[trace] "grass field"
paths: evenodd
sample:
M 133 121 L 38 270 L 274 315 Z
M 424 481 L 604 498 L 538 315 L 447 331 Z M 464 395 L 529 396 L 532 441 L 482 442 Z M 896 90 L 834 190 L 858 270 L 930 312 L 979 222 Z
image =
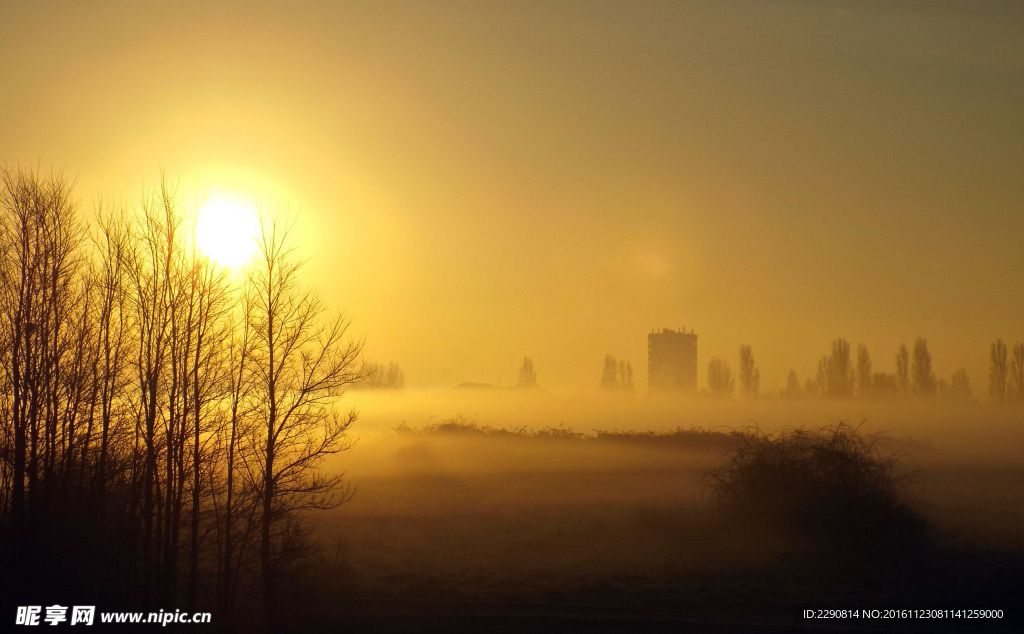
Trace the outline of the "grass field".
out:
M 310 569 L 317 573 L 296 596 L 296 617 L 324 625 L 341 611 L 375 629 L 495 630 L 504 616 L 530 629 L 610 631 L 638 624 L 645 630 L 672 629 L 686 623 L 707 631 L 741 631 L 755 622 L 763 632 L 797 627 L 792 615 L 795 607 L 843 605 L 933 607 L 1010 605 L 1024 589 L 1024 466 L 996 453 L 991 461 L 959 457 L 947 438 L 892 434 L 881 442 L 880 453 L 898 456 L 898 475 L 908 477 L 907 501 L 927 521 L 928 548 L 906 556 L 879 548 L 886 556 L 825 557 L 788 527 L 764 516 L 742 519 L 724 512 L 708 490 L 706 473 L 727 461 L 735 439 L 728 432 L 664 428 L 650 432 L 576 431 L 566 426 L 494 428 L 465 415 L 417 426 L 403 425 L 364 437 L 345 457 L 346 475 L 357 491 L 351 502 L 316 518 L 316 537 L 325 548 Z

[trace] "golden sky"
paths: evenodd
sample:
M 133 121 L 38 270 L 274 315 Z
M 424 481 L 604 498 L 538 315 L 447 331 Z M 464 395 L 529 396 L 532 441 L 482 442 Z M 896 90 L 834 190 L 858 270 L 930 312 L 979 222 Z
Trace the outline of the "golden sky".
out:
M 632 361 L 640 384 L 646 385 L 646 334 L 653 328 L 686 326 L 699 332 L 701 383 L 712 355 L 736 362 L 740 344 L 751 344 L 767 389 L 781 388 L 790 367 L 804 380 L 835 336 L 870 346 L 876 369 L 892 371 L 895 349 L 921 335 L 929 340 L 940 379 L 966 366 L 976 393 L 985 394 L 988 343 L 995 337 L 1024 342 L 1024 4 L 1009 2 L 324 2 L 272 3 L 13 2 L 0 5 L 0 162 L 62 169 L 74 179 L 84 212 L 98 199 L 133 201 L 165 171 L 187 190 L 197 185 L 300 211 L 299 230 L 310 278 L 329 305 L 347 310 L 373 359 L 399 362 L 413 387 L 447 387 L 463 381 L 509 382 L 525 354 L 534 359 L 540 385 L 555 389 L 597 387 L 605 352 Z

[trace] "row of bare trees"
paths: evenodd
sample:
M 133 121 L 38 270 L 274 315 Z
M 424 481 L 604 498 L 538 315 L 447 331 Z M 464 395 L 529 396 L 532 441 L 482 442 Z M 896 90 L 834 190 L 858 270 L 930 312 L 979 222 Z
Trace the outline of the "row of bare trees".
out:
M 748 397 L 757 397 L 760 387 L 760 372 L 758 368 L 750 345 L 741 345 L 739 353 L 739 372 L 740 386 L 742 394 Z M 727 396 L 733 394 L 735 383 L 731 368 L 727 362 L 719 358 L 714 358 L 709 362 L 707 380 L 708 388 L 714 395 Z
M 989 393 L 991 400 L 999 402 L 1008 400 L 1015 401 L 1024 401 L 1024 343 L 1018 343 L 1013 346 L 1012 356 L 1002 339 L 997 338 L 991 345 L 990 352 Z
M 268 624 L 272 624 L 278 581 L 307 545 L 303 511 L 336 506 L 349 496 L 339 477 L 324 470 L 324 460 L 347 447 L 346 434 L 356 415 L 337 411 L 336 402 L 345 387 L 361 379 L 360 344 L 349 339 L 345 317 L 328 320 L 317 296 L 302 285 L 301 264 L 289 242 L 287 222 L 264 216 L 255 260 L 246 273 L 221 270 L 194 249 L 188 214 L 165 179 L 150 197 L 131 208 L 99 208 L 90 224 L 81 221 L 66 178 L 5 168 L 0 171 L 0 573 L 4 597 L 52 586 L 54 578 L 68 579 L 68 592 L 99 586 L 140 606 L 217 606 L 218 619 L 229 628 L 232 614 L 252 596 L 261 597 Z
M 795 371 L 790 371 L 783 396 L 791 397 L 820 395 L 834 397 L 898 397 L 943 398 L 956 401 L 972 400 L 973 391 L 965 368 L 957 368 L 948 380 L 936 378 L 932 365 L 932 357 L 926 339 L 917 338 L 911 350 L 903 343 L 895 354 L 895 371 L 891 373 L 873 371 L 871 356 L 863 343 L 858 346 L 855 362 L 848 341 L 842 338 L 833 341 L 830 352 L 819 361 L 816 380 L 808 379 L 802 389 Z M 1018 343 L 1010 351 L 1002 339 L 996 339 L 990 346 L 989 394 L 991 402 L 1024 401 L 1024 344 Z
M 631 364 L 625 360 L 617 359 L 610 354 L 606 354 L 604 360 L 600 385 L 601 389 L 607 392 L 618 392 L 628 394 L 632 394 L 634 390 L 633 370 Z
M 867 345 L 859 344 L 854 355 L 848 340 L 839 338 L 832 342 L 829 352 L 820 359 L 814 379 L 808 378 L 802 387 L 795 370 L 790 370 L 781 396 L 789 398 L 820 396 L 835 398 L 891 398 L 896 397 L 943 398 L 956 401 L 970 401 L 973 395 L 966 368 L 959 368 L 954 371 L 949 381 L 937 378 L 932 367 L 932 359 L 927 340 L 917 337 L 911 350 L 903 343 L 895 354 L 895 372 L 875 371 Z M 1000 338 L 991 345 L 990 355 L 989 392 L 992 401 L 1024 401 L 1024 344 L 1016 343 L 1011 352 Z M 713 394 L 728 395 L 734 391 L 735 383 L 729 363 L 715 357 L 708 365 L 708 388 Z M 746 396 L 757 396 L 761 377 L 749 345 L 740 347 L 740 387 Z
M 382 364 L 369 361 L 363 363 L 364 373 L 364 379 L 356 386 L 360 389 L 377 390 L 401 390 L 405 388 L 405 374 L 401 367 L 393 361 L 386 366 Z
M 966 370 L 961 367 L 955 371 L 950 382 L 936 378 L 932 365 L 932 357 L 926 339 L 916 338 L 912 351 L 902 343 L 895 356 L 895 372 L 889 373 L 875 370 L 867 345 L 859 344 L 854 357 L 849 341 L 844 338 L 838 338 L 832 342 L 829 353 L 822 357 L 817 366 L 816 378 L 807 380 L 802 389 L 794 369 L 789 372 L 786 387 L 781 394 L 786 397 L 821 396 L 836 398 L 847 398 L 857 396 L 864 398 L 879 398 L 910 397 L 931 398 L 939 396 L 956 400 L 969 400 L 972 394 Z

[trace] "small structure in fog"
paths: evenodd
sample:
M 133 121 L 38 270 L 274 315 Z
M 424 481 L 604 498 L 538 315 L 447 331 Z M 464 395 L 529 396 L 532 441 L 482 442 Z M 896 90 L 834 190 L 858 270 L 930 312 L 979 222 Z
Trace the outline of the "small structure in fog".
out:
M 648 376 L 649 394 L 693 393 L 697 390 L 697 336 L 693 331 L 687 332 L 683 328 L 678 331 L 666 328 L 659 331 L 652 331 L 648 336 Z

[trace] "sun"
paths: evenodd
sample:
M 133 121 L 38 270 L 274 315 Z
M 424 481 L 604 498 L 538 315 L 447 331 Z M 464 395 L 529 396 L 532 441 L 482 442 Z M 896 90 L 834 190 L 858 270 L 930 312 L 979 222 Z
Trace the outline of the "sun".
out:
M 200 252 L 218 264 L 231 268 L 238 268 L 246 264 L 257 252 L 257 238 L 259 231 L 259 221 L 253 208 L 233 199 L 221 196 L 211 196 L 199 210 L 195 230 L 195 244 Z

